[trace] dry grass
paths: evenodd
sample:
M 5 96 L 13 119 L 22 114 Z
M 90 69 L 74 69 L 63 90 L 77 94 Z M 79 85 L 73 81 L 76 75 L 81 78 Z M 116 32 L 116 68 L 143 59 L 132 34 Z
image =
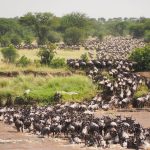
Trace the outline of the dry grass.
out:
M 9 64 L 3 63 L 2 59 L 2 55 L 0 52 L 0 71 L 22 71 L 27 70 L 38 71 L 55 72 L 63 72 L 67 70 L 66 68 L 56 69 L 44 66 L 40 66 L 40 65 L 38 66 L 34 64 L 29 65 L 31 66 L 29 66 L 24 68 L 20 67 L 17 67 L 17 66 L 13 64 Z M 83 49 L 82 47 L 80 50 L 56 50 L 56 53 L 55 58 L 65 58 L 66 60 L 71 58 L 75 59 L 80 58 L 82 54 L 87 53 L 88 51 Z M 39 60 L 39 57 L 37 56 L 39 49 L 30 50 L 24 49 L 22 50 L 18 50 L 19 56 L 20 57 L 24 55 L 31 60 L 32 63 L 35 61 L 33 60 Z
M 56 50 L 56 56 L 54 57 L 66 58 L 64 59 L 75 58 L 80 58 L 82 54 L 87 53 L 88 51 L 82 48 L 79 50 L 68 50 L 70 49 L 64 50 Z M 39 57 L 37 56 L 39 49 L 27 50 L 29 49 L 21 49 L 23 50 L 18 50 L 19 56 L 20 57 L 24 55 L 33 61 L 36 59 L 39 59 Z M 0 59 L 2 59 L 2 55 L 0 52 Z

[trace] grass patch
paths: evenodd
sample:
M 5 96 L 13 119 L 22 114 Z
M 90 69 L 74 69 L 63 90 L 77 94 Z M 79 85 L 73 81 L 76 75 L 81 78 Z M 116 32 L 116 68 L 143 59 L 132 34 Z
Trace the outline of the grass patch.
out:
M 43 103 L 49 103 L 53 101 L 53 97 L 56 91 L 61 91 L 63 96 L 63 101 L 80 101 L 92 98 L 96 93 L 97 89 L 90 79 L 85 76 L 78 75 L 74 75 L 69 77 L 39 77 L 35 77 L 31 75 L 26 76 L 22 75 L 23 76 L 18 76 L 10 79 L 8 78 L 0 78 L 0 99 L 6 100 L 8 96 L 10 96 L 14 99 L 19 96 L 23 98 L 24 92 L 25 90 L 30 89 L 31 91 L 27 97 L 29 100 L 31 99 L 38 102 Z M 69 94 L 72 92 L 76 93 L 78 94 Z
M 134 98 L 138 98 L 146 95 L 149 91 L 148 87 L 144 84 L 140 84 L 142 85 L 139 85 L 137 90 L 134 94 Z
M 110 75 L 108 71 L 104 70 L 101 72 L 102 75 L 107 77 L 108 79 L 112 81 L 115 80 L 113 76 Z

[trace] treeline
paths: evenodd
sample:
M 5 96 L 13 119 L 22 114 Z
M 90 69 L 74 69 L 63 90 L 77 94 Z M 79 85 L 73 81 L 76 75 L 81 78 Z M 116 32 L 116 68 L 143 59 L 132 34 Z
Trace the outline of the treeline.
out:
M 107 35 L 120 36 L 131 35 L 136 38 L 144 38 L 146 42 L 150 42 L 150 18 L 115 18 L 106 20 L 105 18 L 101 18 L 97 19 L 87 17 L 85 14 L 79 13 L 74 13 L 68 14 L 62 17 L 58 17 L 50 13 L 28 13 L 22 17 L 10 18 L 0 18 L 0 46 L 5 47 L 9 45 L 9 44 L 18 45 L 22 43 L 31 45 L 30 44 L 35 41 L 39 45 L 44 45 L 48 43 L 53 43 L 57 42 L 62 41 L 69 45 L 82 43 L 84 40 L 90 36 L 93 37 L 97 37 L 100 39 Z

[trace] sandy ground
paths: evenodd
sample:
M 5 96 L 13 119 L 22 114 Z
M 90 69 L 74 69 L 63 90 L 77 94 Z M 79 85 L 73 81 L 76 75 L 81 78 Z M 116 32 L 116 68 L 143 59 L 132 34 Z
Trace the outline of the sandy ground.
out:
M 38 138 L 38 136 L 36 135 L 31 134 L 27 133 L 19 133 L 11 126 L 4 124 L 1 121 L 0 124 L 0 150 L 82 150 L 99 150 L 102 148 L 92 147 L 84 147 L 84 145 L 83 144 L 77 145 L 78 144 L 72 145 L 70 144 L 66 141 L 61 139 L 51 138 Z M 113 117 L 113 116 L 121 114 L 119 115 L 124 116 L 131 116 L 137 120 L 137 122 L 141 123 L 144 127 L 150 127 L 150 112 L 115 112 L 111 111 L 107 112 L 101 111 L 97 111 L 95 114 L 95 116 L 99 117 L 103 115 L 108 115 Z M 124 150 L 120 146 L 112 145 L 110 149 L 108 150 Z

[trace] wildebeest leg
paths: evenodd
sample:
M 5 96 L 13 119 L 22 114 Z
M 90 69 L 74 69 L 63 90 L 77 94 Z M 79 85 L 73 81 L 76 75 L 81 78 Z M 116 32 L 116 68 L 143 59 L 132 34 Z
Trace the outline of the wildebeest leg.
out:
M 23 133 L 23 126 L 21 126 L 21 130 Z

